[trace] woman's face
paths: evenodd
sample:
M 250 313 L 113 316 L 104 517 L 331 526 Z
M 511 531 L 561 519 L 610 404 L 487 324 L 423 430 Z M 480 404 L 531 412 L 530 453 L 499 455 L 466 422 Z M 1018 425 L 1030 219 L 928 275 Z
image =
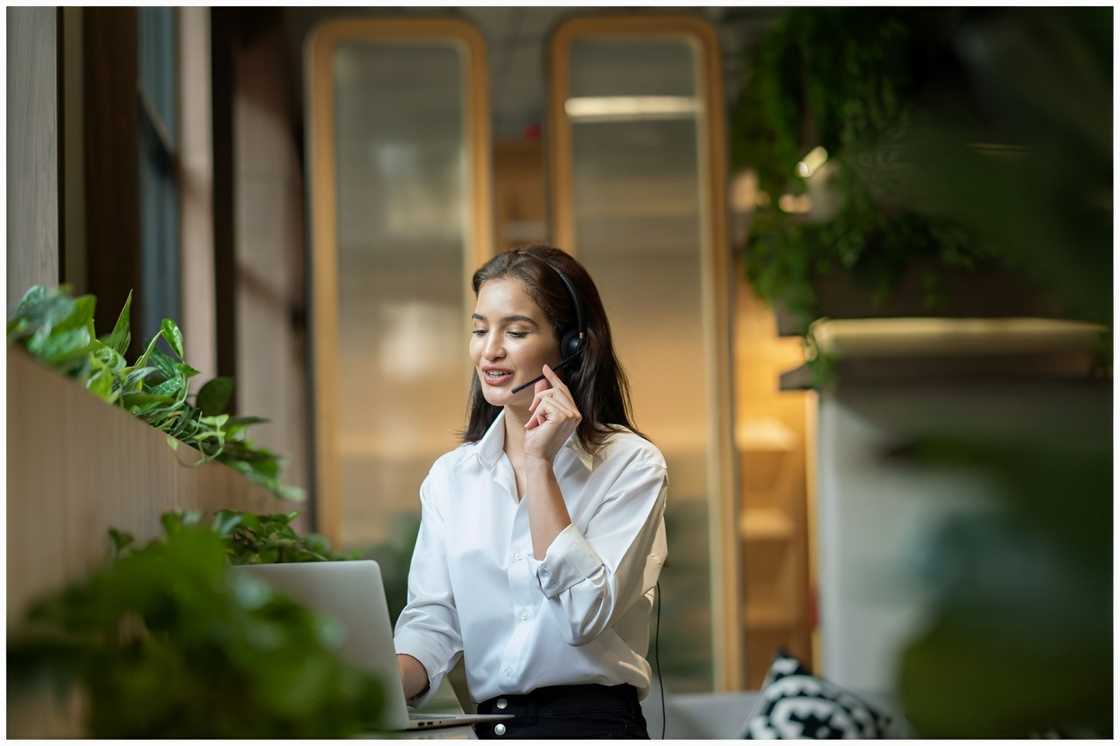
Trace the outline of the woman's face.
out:
M 473 328 L 470 343 L 470 352 L 486 401 L 493 406 L 504 406 L 511 403 L 528 406 L 534 394 L 532 386 L 511 396 L 510 391 L 517 386 L 540 375 L 544 364 L 555 365 L 560 361 L 559 344 L 543 312 L 526 292 L 524 284 L 516 278 L 505 277 L 488 280 L 480 287 L 472 320 Z M 499 369 L 501 374 L 492 376 L 485 371 L 489 368 Z

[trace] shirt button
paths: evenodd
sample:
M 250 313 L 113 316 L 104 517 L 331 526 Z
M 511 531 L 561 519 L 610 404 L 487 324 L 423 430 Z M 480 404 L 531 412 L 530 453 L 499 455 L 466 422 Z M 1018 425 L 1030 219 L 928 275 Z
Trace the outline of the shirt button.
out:
M 508 704 L 508 700 L 504 698 L 499 698 L 496 703 L 497 709 L 503 710 L 507 708 Z
M 512 556 L 515 561 L 519 561 L 522 559 L 522 555 L 520 553 L 516 553 Z
M 527 621 L 529 617 L 529 616 L 528 612 L 523 611 L 520 617 L 522 621 Z
M 508 676 L 512 676 L 513 674 L 513 669 L 511 668 L 506 668 L 504 673 Z
M 506 731 L 506 727 L 503 723 L 499 723 L 494 726 L 494 733 L 499 736 L 505 735 Z

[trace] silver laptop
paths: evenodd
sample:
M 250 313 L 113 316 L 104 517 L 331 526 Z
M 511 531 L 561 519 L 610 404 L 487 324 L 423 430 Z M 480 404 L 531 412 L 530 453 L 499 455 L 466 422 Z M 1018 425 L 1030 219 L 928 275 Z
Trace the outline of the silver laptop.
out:
M 386 699 L 382 729 L 394 731 L 425 729 L 511 719 L 512 715 L 424 714 L 409 712 L 400 678 L 384 588 L 378 563 L 371 560 L 249 565 L 233 566 L 232 571 L 250 575 L 322 615 L 331 617 L 342 626 L 343 639 L 338 655 L 346 662 L 375 676 L 383 683 Z

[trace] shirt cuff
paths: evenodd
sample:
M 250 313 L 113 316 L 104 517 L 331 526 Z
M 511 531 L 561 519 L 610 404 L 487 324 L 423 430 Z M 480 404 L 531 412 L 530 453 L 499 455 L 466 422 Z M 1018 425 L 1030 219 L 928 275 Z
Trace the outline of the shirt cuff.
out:
M 540 587 L 546 598 L 555 598 L 561 593 L 591 576 L 603 565 L 602 559 L 574 524 L 569 524 L 554 539 L 546 551 L 544 558 L 538 561 L 533 556 L 529 557 L 530 568 L 536 575 Z
M 417 659 L 423 666 L 428 676 L 429 682 L 428 689 L 411 700 L 406 700 L 406 704 L 411 707 L 423 707 L 434 695 L 439 688 L 446 673 L 439 664 L 438 657 L 425 645 L 421 636 L 404 629 L 399 632 L 393 641 L 396 654 L 407 654 Z

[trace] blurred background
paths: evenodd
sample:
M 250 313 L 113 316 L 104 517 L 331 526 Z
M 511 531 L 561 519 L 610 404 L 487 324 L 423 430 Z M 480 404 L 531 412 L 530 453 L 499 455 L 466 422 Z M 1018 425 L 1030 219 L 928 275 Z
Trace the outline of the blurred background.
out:
M 109 332 L 130 289 L 134 346 L 172 317 L 182 326 L 187 360 L 204 375 L 235 377 L 235 410 L 269 417 L 256 439 L 286 456 L 285 481 L 308 489 L 308 527 L 381 563 L 394 617 L 403 605 L 423 477 L 467 422 L 470 273 L 495 253 L 526 242 L 552 242 L 576 256 L 596 279 L 631 386 L 637 424 L 666 455 L 671 479 L 659 654 L 668 693 L 757 689 L 780 646 L 841 685 L 896 694 L 923 735 L 1019 735 L 1056 726 L 1112 733 L 1112 9 L 657 8 L 143 8 L 9 8 L 7 16 L 7 299 L 9 313 L 30 284 L 67 285 L 98 296 L 97 332 Z

